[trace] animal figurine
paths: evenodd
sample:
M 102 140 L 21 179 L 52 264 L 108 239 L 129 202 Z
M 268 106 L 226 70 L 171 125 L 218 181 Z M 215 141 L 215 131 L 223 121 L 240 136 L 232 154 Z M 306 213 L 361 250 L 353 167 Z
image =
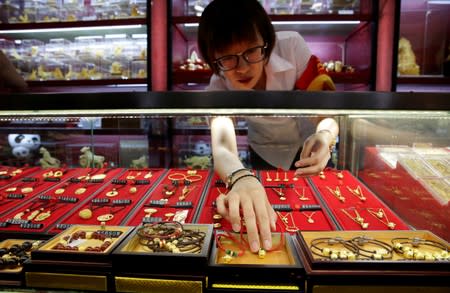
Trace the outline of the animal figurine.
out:
M 61 161 L 56 158 L 52 157 L 50 153 L 46 148 L 42 147 L 40 147 L 39 152 L 42 156 L 43 157 L 39 160 L 39 164 L 40 164 L 42 168 L 59 168 Z
M 105 158 L 104 156 L 96 155 L 90 150 L 90 147 L 86 146 L 80 150 L 81 154 L 79 157 L 79 162 L 80 166 L 84 168 L 89 167 L 98 168 L 102 168 L 104 163 Z
M 419 65 L 416 62 L 416 57 L 414 52 L 412 48 L 411 42 L 407 39 L 402 36 L 399 41 L 398 56 L 398 73 L 401 75 L 419 75 L 420 69 Z
M 148 160 L 147 156 L 143 155 L 137 159 L 132 160 L 131 164 L 130 165 L 131 168 L 139 169 L 148 168 Z
M 186 165 L 188 168 L 197 169 L 208 169 L 211 165 L 211 157 L 209 156 L 194 156 L 187 158 L 183 161 Z

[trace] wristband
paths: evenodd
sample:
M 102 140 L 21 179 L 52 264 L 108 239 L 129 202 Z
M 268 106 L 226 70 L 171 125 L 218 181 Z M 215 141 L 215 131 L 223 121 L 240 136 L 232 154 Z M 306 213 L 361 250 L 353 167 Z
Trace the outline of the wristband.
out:
M 246 168 L 242 168 L 238 169 L 229 174 L 226 178 L 226 180 L 225 184 L 227 189 L 231 189 L 232 188 L 228 188 L 231 184 L 233 181 L 233 177 L 239 173 L 242 172 L 247 171 L 251 173 L 252 173 L 252 171 Z
M 252 174 L 246 174 L 244 175 L 243 175 L 239 177 L 233 182 L 231 184 L 228 189 L 229 190 L 231 190 L 236 183 L 240 180 L 247 177 L 252 177 L 257 179 L 259 183 L 259 178 L 256 176 Z

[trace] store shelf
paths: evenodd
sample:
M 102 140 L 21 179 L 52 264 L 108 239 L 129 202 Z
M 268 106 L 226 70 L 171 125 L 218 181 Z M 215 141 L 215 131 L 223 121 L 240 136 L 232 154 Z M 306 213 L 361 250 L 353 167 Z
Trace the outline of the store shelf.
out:
M 93 27 L 108 26 L 112 27 L 117 26 L 143 25 L 147 24 L 145 18 L 134 18 L 132 19 L 125 19 L 107 20 L 85 21 L 63 22 L 51 22 L 29 23 L 7 23 L 3 24 L 1 29 L 0 34 L 7 33 L 6 31 L 11 30 L 30 30 L 51 29 L 55 28 L 59 29 L 70 28 L 74 29 L 86 27 Z
M 89 3 L 81 3 L 76 5 L 76 10 L 67 10 L 66 3 L 59 3 L 54 11 L 48 6 L 48 10 L 35 10 L 11 14 L 4 19 L 0 31 L 0 47 L 25 79 L 32 91 L 69 92 L 84 90 L 88 91 L 99 90 L 103 87 L 126 85 L 136 85 L 139 90 L 146 86 L 151 91 L 150 61 L 148 55 L 151 39 L 149 20 L 145 15 L 150 12 L 150 5 L 145 3 L 136 4 L 143 14 L 137 16 L 133 14 L 135 8 L 122 6 L 114 8 L 106 5 L 113 4 L 108 2 L 101 6 L 93 6 Z M 67 21 L 66 11 L 70 11 L 74 21 Z M 43 18 L 42 11 L 48 14 L 48 19 Z M 26 22 L 18 18 L 25 17 L 30 17 Z M 107 7 L 112 15 L 105 15 Z M 34 5 L 27 0 L 25 5 Z M 107 92 L 115 87 L 108 87 Z
M 399 12 L 399 18 L 398 37 L 394 51 L 395 57 L 393 71 L 401 73 L 393 78 L 393 90 L 399 91 L 412 90 L 441 91 L 449 91 L 450 77 L 444 75 L 446 71 L 445 66 L 445 61 L 450 57 L 450 40 L 449 36 L 450 24 L 448 16 L 450 12 L 450 1 L 433 1 L 411 0 L 409 1 L 402 1 L 398 8 Z

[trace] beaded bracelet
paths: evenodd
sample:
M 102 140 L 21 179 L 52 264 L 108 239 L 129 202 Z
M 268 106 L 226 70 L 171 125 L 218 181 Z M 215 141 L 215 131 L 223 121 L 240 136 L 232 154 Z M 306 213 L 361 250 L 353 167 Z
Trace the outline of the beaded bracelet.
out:
M 232 189 L 230 188 L 228 188 L 232 183 L 233 181 L 233 177 L 239 173 L 245 171 L 247 171 L 251 173 L 252 171 L 246 168 L 242 168 L 238 169 L 229 174 L 226 178 L 226 186 L 228 189 Z
M 311 253 L 317 256 L 328 259 L 333 260 L 356 260 L 360 253 L 359 249 L 354 243 L 345 240 L 340 237 L 324 237 L 322 238 L 316 238 L 311 241 L 310 245 L 310 249 Z M 334 248 L 334 244 L 335 245 L 341 246 L 341 249 Z M 323 244 L 328 246 L 322 247 Z
M 409 238 L 405 238 L 399 237 L 391 240 L 395 252 L 403 257 L 403 258 L 411 260 L 443 261 L 450 261 L 450 255 L 448 247 L 442 243 L 432 240 L 423 239 L 418 237 Z M 422 250 L 418 249 L 421 247 L 430 247 L 430 250 L 428 251 L 424 249 Z
M 231 190 L 236 183 L 242 179 L 248 177 L 252 177 L 257 179 L 259 183 L 259 178 L 256 176 L 252 174 L 246 174 L 244 175 L 243 175 L 239 177 L 233 182 L 231 184 L 228 188 L 228 190 Z
M 393 255 L 393 249 L 391 245 L 380 240 L 373 239 L 369 237 L 365 236 L 359 236 L 349 240 L 353 243 L 356 244 L 359 250 L 360 256 L 375 260 L 381 260 L 392 259 Z M 367 248 L 363 247 L 367 244 L 378 248 Z

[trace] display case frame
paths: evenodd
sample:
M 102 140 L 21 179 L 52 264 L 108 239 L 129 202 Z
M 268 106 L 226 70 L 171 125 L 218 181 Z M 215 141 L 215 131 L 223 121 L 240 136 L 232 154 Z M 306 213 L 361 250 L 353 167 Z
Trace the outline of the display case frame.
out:
M 252 116 L 283 117 L 317 115 L 335 117 L 340 125 L 339 156 L 337 167 L 341 169 L 347 169 L 356 174 L 358 170 L 358 158 L 353 155 L 357 143 L 351 135 L 351 116 L 382 118 L 389 115 L 409 117 L 418 121 L 432 117 L 437 117 L 445 122 L 450 118 L 450 100 L 447 93 L 401 93 L 379 92 L 303 92 L 296 91 L 282 92 L 269 91 L 229 92 L 179 92 L 117 93 L 59 94 L 17 94 L 5 95 L 0 101 L 0 119 L 4 121 L 26 119 L 38 122 L 42 118 L 100 117 L 109 119 L 146 118 L 151 117 L 160 118 L 231 116 L 237 117 Z M 433 276 L 428 280 L 418 282 L 414 281 L 414 276 L 409 276 L 399 282 L 394 271 L 393 278 L 389 277 L 388 284 L 404 283 L 411 281 L 411 286 L 433 286 L 432 281 L 442 282 L 441 276 Z M 335 281 L 341 277 L 331 276 L 330 279 L 324 278 L 314 279 L 315 284 L 324 285 L 329 280 Z M 344 276 L 344 284 L 353 280 L 354 276 L 350 273 Z M 119 124 L 113 124 L 113 131 L 125 132 L 127 128 L 121 129 Z M 377 284 L 374 277 L 369 285 L 375 288 Z M 335 282 L 336 286 L 343 284 L 342 282 Z M 111 278 L 109 274 L 102 280 Z M 433 212 L 438 215 L 440 209 Z M 449 130 L 443 122 L 444 129 Z M 363 282 L 363 286 L 368 284 Z

